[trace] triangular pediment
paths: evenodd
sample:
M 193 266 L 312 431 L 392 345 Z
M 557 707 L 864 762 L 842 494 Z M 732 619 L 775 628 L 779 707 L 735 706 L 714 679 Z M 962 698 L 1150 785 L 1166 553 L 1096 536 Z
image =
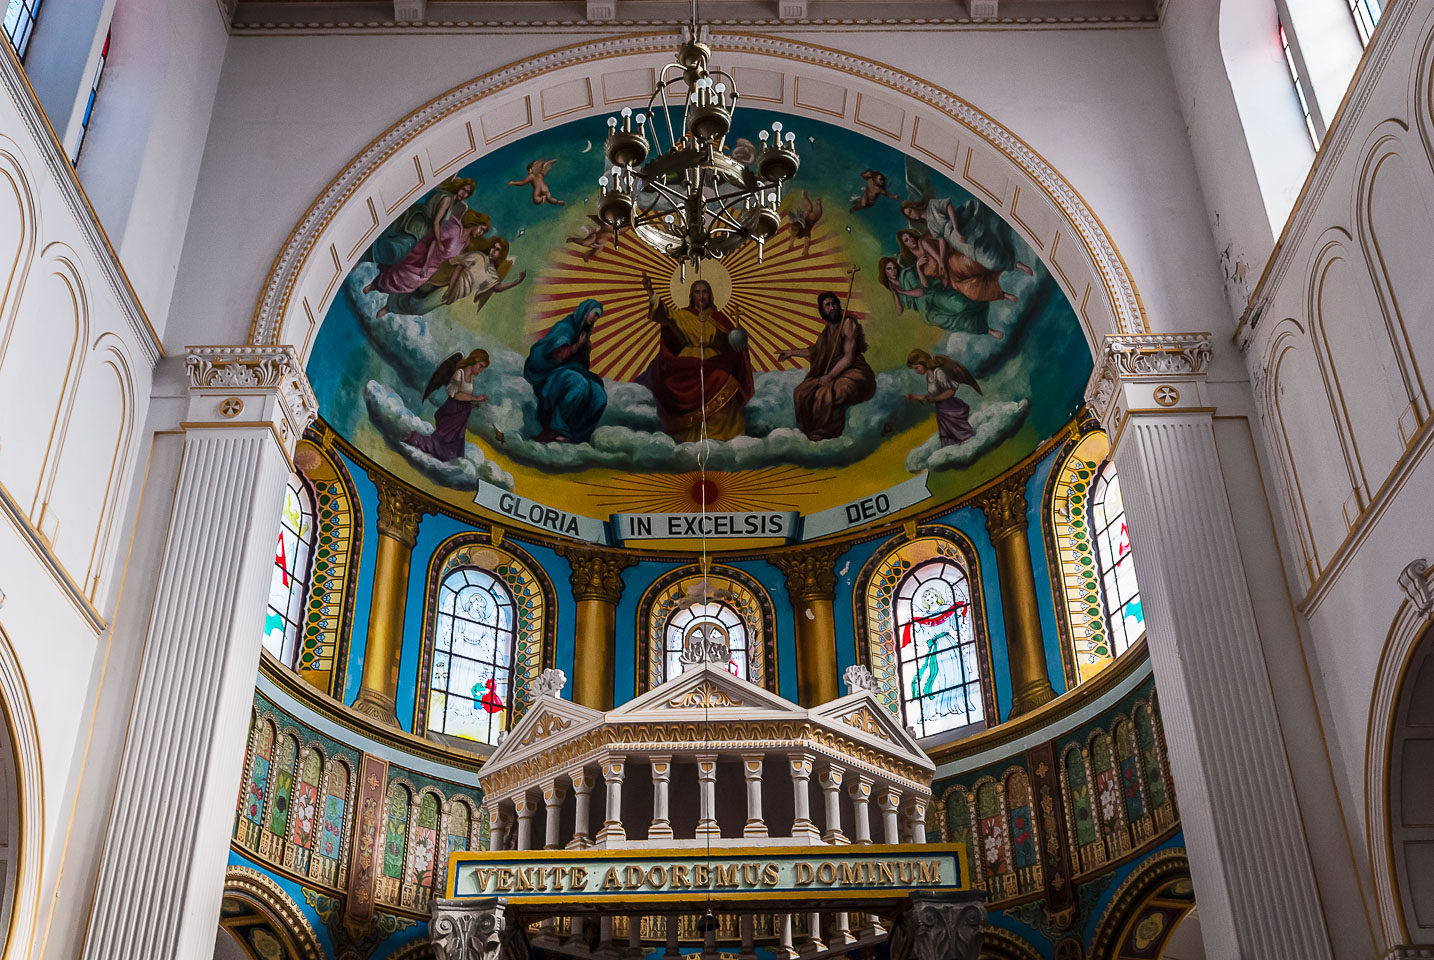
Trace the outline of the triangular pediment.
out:
M 671 719 L 672 711 L 698 710 L 709 714 L 720 711 L 727 715 L 777 712 L 800 715 L 805 712 L 794 704 L 756 685 L 735 676 L 719 665 L 705 664 L 700 667 L 691 669 L 610 712 L 608 716 L 615 720 L 632 720 L 662 714 L 664 719 Z
M 485 776 L 513 761 L 549 748 L 555 743 L 569 738 L 601 724 L 605 715 L 600 711 L 551 695 L 541 697 L 529 706 L 522 719 L 509 733 L 484 765 Z
M 873 691 L 860 690 L 809 710 L 809 716 L 838 732 L 867 742 L 879 749 L 907 754 L 914 761 L 934 770 L 934 766 L 913 736 L 900 723 Z

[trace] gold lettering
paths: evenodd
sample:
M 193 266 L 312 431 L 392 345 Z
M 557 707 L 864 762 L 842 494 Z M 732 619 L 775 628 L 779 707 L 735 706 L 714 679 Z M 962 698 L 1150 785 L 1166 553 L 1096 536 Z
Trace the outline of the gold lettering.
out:
M 780 876 L 779 870 L 777 864 L 769 862 L 764 866 L 762 874 L 762 884 L 765 886 L 774 886 L 779 882 Z
M 896 884 L 896 868 L 893 863 L 877 863 L 877 869 L 879 873 L 878 882 L 882 884 L 891 885 Z
M 863 872 L 865 874 L 863 883 L 867 884 L 875 884 L 875 878 L 873 868 L 873 863 L 869 861 L 862 863 Z
M 828 886 L 832 885 L 835 881 L 836 877 L 836 872 L 834 864 L 829 862 L 823 862 L 817 867 L 816 874 L 818 882 Z
M 600 886 L 600 890 L 618 890 L 622 889 L 622 884 L 618 877 L 617 867 L 609 867 L 606 872 Z
M 810 863 L 800 861 L 795 864 L 795 885 L 802 886 L 810 885 L 814 879 L 814 870 Z
M 688 869 L 685 865 L 679 864 L 674 864 L 671 869 L 671 887 L 676 888 L 690 888 L 691 884 L 688 873 Z
M 898 864 L 901 883 L 910 884 L 914 882 L 914 865 L 909 861 L 905 861 Z
M 844 862 L 840 864 L 840 883 L 844 886 L 853 886 L 862 884 L 860 864 Z
M 561 890 L 566 881 L 569 871 L 569 867 L 556 867 L 551 869 L 553 870 L 553 888 L 554 892 Z
M 496 889 L 502 891 L 512 891 L 514 882 L 514 868 L 504 867 L 497 868 L 497 880 Z
M 495 872 L 495 868 L 480 868 L 475 869 L 477 884 L 479 892 L 487 892 Z
M 713 866 L 715 878 L 715 885 L 723 887 L 735 887 L 739 885 L 739 865 L 735 864 L 727 865 L 718 864 Z M 749 882 L 749 886 L 754 884 Z
M 629 866 L 624 870 L 624 884 L 627 889 L 638 889 L 643 885 L 645 874 L 641 867 Z
M 541 867 L 534 868 L 535 884 L 535 890 L 542 892 L 547 892 L 546 880 L 546 876 L 550 868 L 545 868 Z
M 571 873 L 569 885 L 569 890 L 585 890 L 587 885 L 588 869 L 580 866 L 575 866 L 571 868 Z
M 920 882 L 925 883 L 939 884 L 941 881 L 941 866 L 940 861 L 933 860 L 926 863 L 918 863 L 917 866 L 920 876 Z
M 646 881 L 647 885 L 657 889 L 663 888 L 667 882 L 667 871 L 665 867 L 661 865 L 657 865 L 648 869 L 646 876 Z
M 515 871 L 516 879 L 515 891 L 530 891 L 534 890 L 534 885 L 531 868 L 519 868 Z
M 693 871 L 693 878 L 692 885 L 697 888 L 707 888 L 710 884 L 710 878 L 711 870 L 707 864 L 694 864 L 692 869 Z
M 759 883 L 761 871 L 760 865 L 756 864 L 743 864 L 741 867 L 744 885 L 748 887 L 756 887 Z

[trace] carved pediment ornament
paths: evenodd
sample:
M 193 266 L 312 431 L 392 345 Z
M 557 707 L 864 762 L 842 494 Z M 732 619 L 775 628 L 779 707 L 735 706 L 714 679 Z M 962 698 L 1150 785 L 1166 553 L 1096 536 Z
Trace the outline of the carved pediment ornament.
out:
M 572 722 L 552 713 L 543 713 L 519 744 L 520 747 L 525 747 L 549 737 L 554 734 L 572 726 Z
M 883 729 L 872 710 L 864 703 L 861 707 L 841 717 L 842 722 L 888 742 L 891 739 Z
M 667 705 L 673 708 L 717 708 L 742 706 L 742 701 L 731 696 L 725 691 L 717 687 L 708 680 L 704 680 L 701 684 L 672 698 Z

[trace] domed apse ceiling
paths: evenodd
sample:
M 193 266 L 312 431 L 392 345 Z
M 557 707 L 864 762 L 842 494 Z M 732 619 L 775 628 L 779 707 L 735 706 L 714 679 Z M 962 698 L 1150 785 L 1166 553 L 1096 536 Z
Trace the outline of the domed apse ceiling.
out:
M 783 203 L 784 225 L 759 262 L 755 243 L 694 275 L 624 232 L 616 246 L 594 219 L 606 124 L 601 116 L 575 121 L 514 142 L 474 162 L 396 215 L 346 278 L 321 327 L 308 369 L 326 423 L 380 467 L 461 510 L 592 542 L 646 546 L 697 535 L 691 516 L 706 503 L 708 533 L 730 547 L 818 539 L 952 500 L 1017 464 L 1067 423 L 1079 406 L 1093 362 L 1074 311 L 1045 264 L 1015 231 L 977 198 L 913 157 L 859 133 L 809 119 L 739 108 L 730 141 L 739 157 L 774 120 L 797 133 L 803 163 Z M 844 356 L 850 332 L 823 335 L 818 296 L 832 290 L 846 302 L 861 329 L 853 362 L 830 383 L 808 378 L 808 359 L 783 352 L 815 345 L 821 369 Z M 446 359 L 485 350 L 490 362 L 459 395 L 487 398 L 475 406 L 449 399 Z M 704 329 L 689 311 L 696 279 L 707 280 L 717 311 Z M 907 365 L 917 349 L 932 356 L 929 377 Z M 643 278 L 649 278 L 664 308 L 653 320 Z M 696 443 L 705 402 L 708 444 Z

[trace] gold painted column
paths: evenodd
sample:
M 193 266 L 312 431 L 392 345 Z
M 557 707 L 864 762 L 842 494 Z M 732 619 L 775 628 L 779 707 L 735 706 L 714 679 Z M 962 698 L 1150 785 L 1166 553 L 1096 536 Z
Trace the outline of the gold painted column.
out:
M 623 592 L 622 570 L 636 562 L 635 558 L 620 552 L 578 545 L 561 545 L 557 552 L 568 559 L 571 568 L 570 583 L 576 602 L 573 692 L 573 701 L 598 710 L 607 710 L 613 708 L 616 606 Z
M 1013 699 L 1010 717 L 1028 712 L 1050 701 L 1055 695 L 1049 679 L 1027 529 L 1025 486 L 1031 473 L 1022 471 L 979 498 L 977 504 L 985 514 L 987 529 L 995 548 Z
M 844 549 L 841 545 L 831 545 L 775 554 L 768 559 L 786 576 L 788 592 L 794 615 L 797 652 L 798 700 L 801 706 L 812 707 L 836 699 L 838 695 L 833 602 L 836 577 L 834 565 Z
M 396 699 L 411 556 L 423 510 L 421 504 L 397 483 L 383 476 L 373 476 L 379 498 L 377 528 L 378 538 L 360 690 L 352 708 L 370 718 L 397 727 Z

